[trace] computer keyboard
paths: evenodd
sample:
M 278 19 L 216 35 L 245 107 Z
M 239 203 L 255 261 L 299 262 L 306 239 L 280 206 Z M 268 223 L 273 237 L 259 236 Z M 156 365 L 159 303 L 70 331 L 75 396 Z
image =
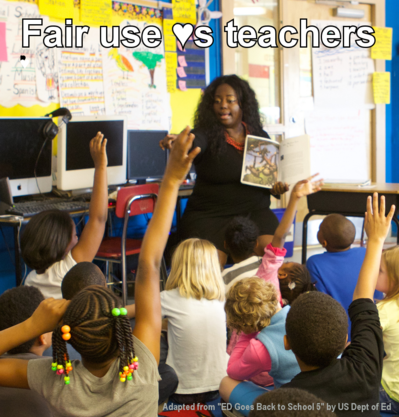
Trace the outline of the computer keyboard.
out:
M 31 217 L 36 214 L 48 210 L 58 210 L 71 212 L 78 211 L 89 211 L 89 203 L 81 201 L 73 201 L 62 199 L 57 200 L 53 199 L 54 200 L 31 201 L 15 203 L 13 207 L 7 210 L 7 213 L 20 216 L 27 217 Z

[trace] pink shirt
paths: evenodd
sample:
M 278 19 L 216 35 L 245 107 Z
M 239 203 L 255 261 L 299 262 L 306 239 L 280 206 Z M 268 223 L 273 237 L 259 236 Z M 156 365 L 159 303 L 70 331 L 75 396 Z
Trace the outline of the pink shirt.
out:
M 241 334 L 232 350 L 227 370 L 228 375 L 232 378 L 238 380 L 247 380 L 263 372 L 269 372 L 271 369 L 271 358 L 264 344 L 255 338 L 259 332 L 249 334 Z M 265 253 L 262 259 L 262 263 L 258 270 L 256 275 L 260 278 L 272 283 L 275 287 L 277 291 L 280 304 L 282 304 L 282 299 L 279 286 L 278 274 L 278 270 L 282 264 L 286 253 L 286 249 L 274 248 L 270 243 L 265 249 Z M 267 385 L 267 377 L 262 379 L 262 385 Z M 229 348 L 231 349 L 230 343 Z M 269 376 L 268 378 L 273 379 Z

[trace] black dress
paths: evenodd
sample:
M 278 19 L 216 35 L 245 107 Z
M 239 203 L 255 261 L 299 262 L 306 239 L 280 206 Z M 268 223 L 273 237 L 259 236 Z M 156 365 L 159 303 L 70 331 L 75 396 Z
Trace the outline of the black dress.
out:
M 257 224 L 261 235 L 273 235 L 278 225 L 278 220 L 270 208 L 270 191 L 264 188 L 245 185 L 240 182 L 243 158 L 243 154 L 232 146 L 226 143 L 221 154 L 217 156 L 210 152 L 209 140 L 204 133 L 198 130 L 192 130 L 195 135 L 194 147 L 201 146 L 201 153 L 195 158 L 194 163 L 197 175 L 196 182 L 193 192 L 188 201 L 186 209 L 182 218 L 179 233 L 182 239 L 195 238 L 207 239 L 213 243 L 217 249 L 224 251 L 224 233 L 227 225 L 235 216 L 247 216 Z M 265 131 L 263 137 L 269 137 Z

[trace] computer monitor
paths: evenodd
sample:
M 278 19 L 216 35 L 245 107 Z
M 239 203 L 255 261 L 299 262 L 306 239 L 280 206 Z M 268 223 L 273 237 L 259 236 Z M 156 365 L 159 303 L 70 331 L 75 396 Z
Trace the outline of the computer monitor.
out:
M 159 145 L 159 142 L 169 133 L 166 131 L 162 131 L 128 130 L 128 155 L 127 178 L 129 180 L 137 180 L 140 184 L 151 179 L 158 179 L 162 178 L 165 170 L 167 159 L 167 152 L 162 150 Z
M 126 180 L 126 122 L 124 118 L 119 116 L 109 116 L 98 115 L 94 116 L 74 116 L 72 120 L 61 128 L 58 141 L 57 174 L 57 188 L 61 190 L 73 190 L 93 187 L 94 173 L 94 163 L 91 157 L 89 145 L 92 138 L 95 137 L 98 131 L 102 132 L 107 140 L 107 147 L 108 165 L 107 169 L 108 181 L 108 185 L 123 184 Z
M 43 149 L 36 168 L 37 182 L 34 173 L 35 164 L 41 148 L 44 142 L 44 137 L 42 133 L 44 125 L 49 121 L 49 118 L 16 118 L 9 117 L 5 118 L 0 118 L 0 178 L 9 177 L 13 197 L 27 195 L 49 192 L 52 190 L 52 174 L 51 170 L 52 150 L 52 141 L 48 141 Z

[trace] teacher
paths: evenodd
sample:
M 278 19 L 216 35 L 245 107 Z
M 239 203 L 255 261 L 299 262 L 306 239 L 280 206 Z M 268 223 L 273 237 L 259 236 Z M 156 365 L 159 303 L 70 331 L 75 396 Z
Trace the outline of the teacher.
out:
M 260 232 L 259 245 L 262 250 L 271 240 L 279 222 L 270 208 L 270 194 L 279 195 L 289 190 L 287 184 L 277 182 L 271 190 L 259 187 L 245 185 L 240 182 L 246 134 L 269 138 L 268 134 L 263 130 L 255 93 L 246 82 L 234 74 L 217 78 L 206 88 L 196 111 L 193 131 L 195 138 L 193 147 L 200 147 L 201 151 L 194 161 L 197 177 L 193 192 L 189 199 L 181 221 L 180 236 L 184 239 L 197 237 L 211 241 L 218 250 L 221 266 L 227 262 L 227 255 L 224 246 L 224 233 L 227 225 L 236 216 L 247 216 L 256 223 Z M 161 149 L 170 148 L 177 135 L 167 135 L 160 143 Z

